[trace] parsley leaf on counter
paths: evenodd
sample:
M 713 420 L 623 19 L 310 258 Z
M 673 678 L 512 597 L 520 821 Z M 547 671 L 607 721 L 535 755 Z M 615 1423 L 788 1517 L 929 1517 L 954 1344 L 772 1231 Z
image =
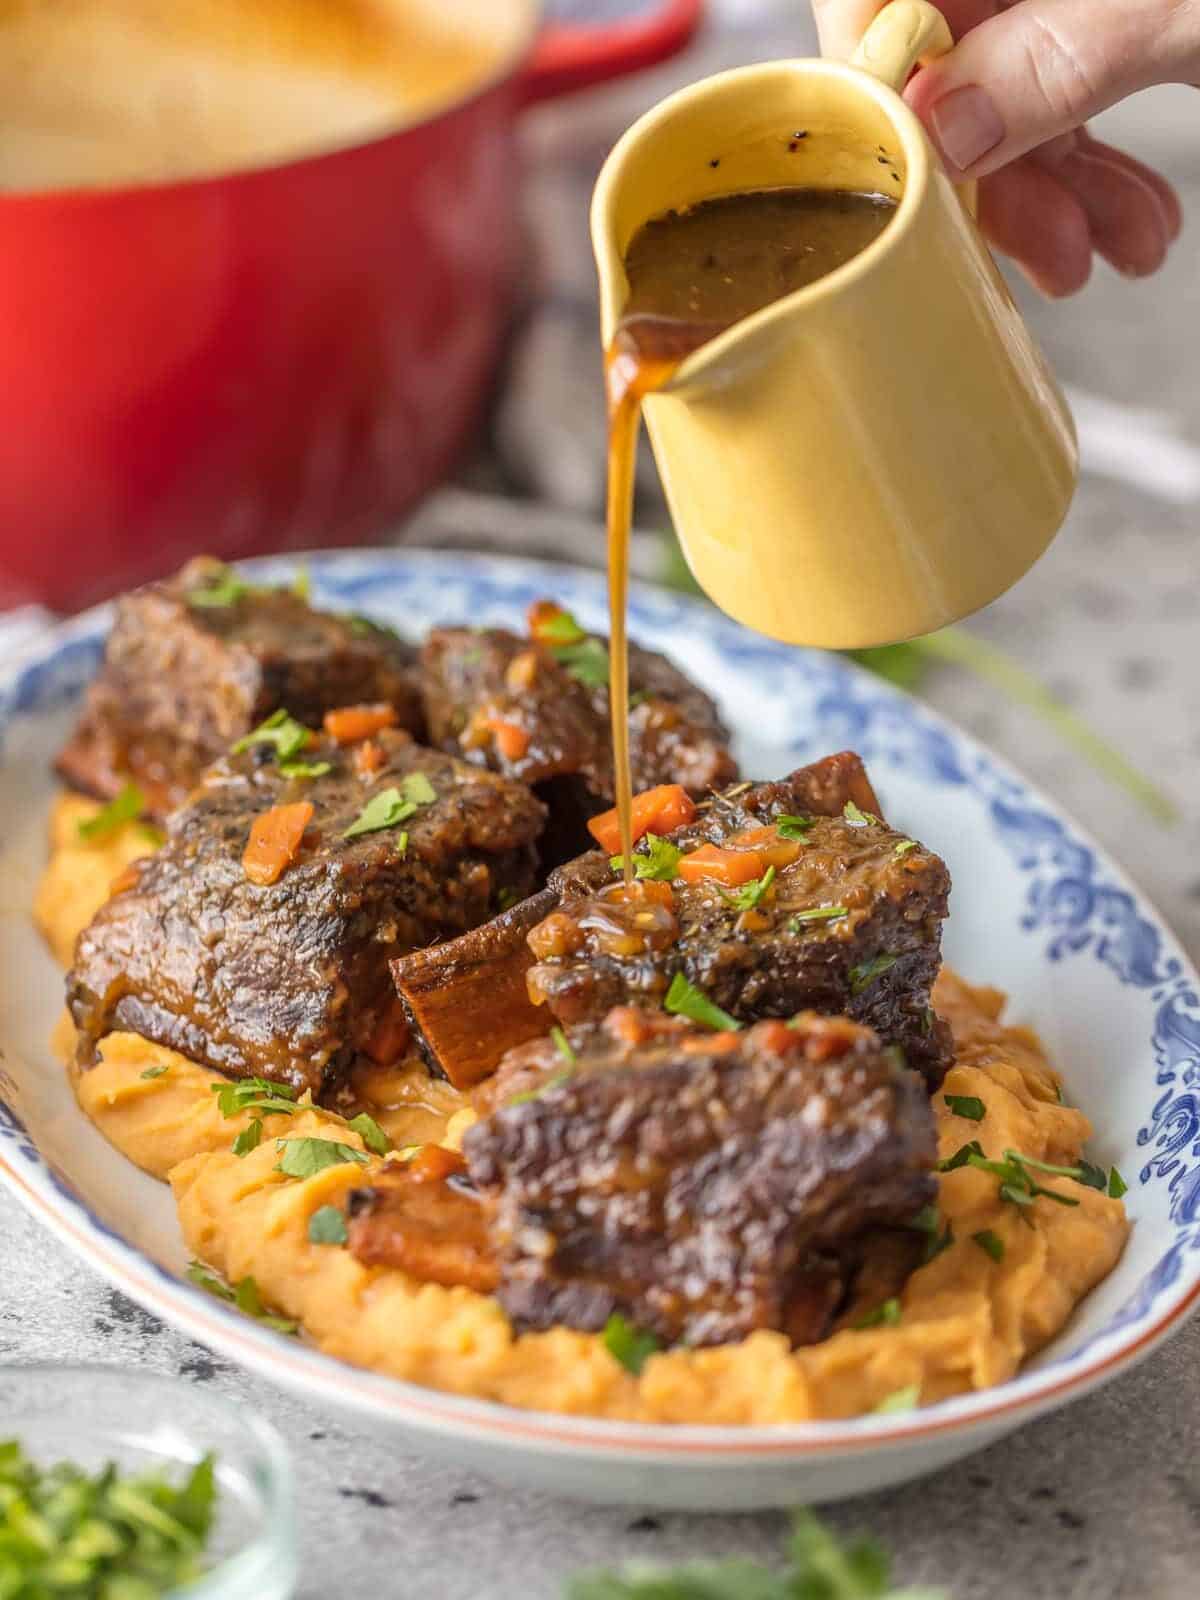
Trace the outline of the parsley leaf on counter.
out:
M 0 1592 L 6 1600 L 89 1600 L 147 1600 L 189 1586 L 203 1574 L 201 1557 L 212 1528 L 216 1495 L 213 1456 L 204 1456 L 178 1488 L 157 1471 L 126 1475 L 112 1462 L 93 1474 L 67 1461 L 43 1469 L 29 1459 L 16 1439 L 0 1440 Z
M 670 1569 L 639 1563 L 622 1572 L 583 1573 L 569 1582 L 565 1600 L 947 1600 L 943 1592 L 924 1587 L 895 1590 L 890 1585 L 890 1562 L 884 1549 L 868 1538 L 843 1543 L 809 1511 L 794 1512 L 785 1567 L 779 1569 L 741 1558 L 712 1562 L 693 1562 Z M 913 1409 L 919 1398 L 915 1385 L 888 1397 L 876 1410 L 882 1412 Z
M 669 882 L 675 879 L 682 851 L 667 840 L 649 831 L 644 837 L 645 851 L 635 850 L 632 856 L 635 878 Z M 610 866 L 614 872 L 622 872 L 624 867 L 624 856 L 616 855 L 610 858 Z
M 146 802 L 143 792 L 136 784 L 128 781 L 109 803 L 93 816 L 78 823 L 77 830 L 80 839 L 91 844 L 109 839 L 128 823 L 137 819 L 145 808 Z
M 690 983 L 682 973 L 675 973 L 664 1001 L 664 1007 L 669 1014 L 683 1016 L 694 1022 L 716 1030 L 741 1030 L 742 1023 L 717 1006 L 701 991 Z
M 653 1334 L 636 1329 L 621 1313 L 614 1313 L 609 1317 L 602 1334 L 602 1342 L 609 1354 L 634 1376 L 640 1375 L 649 1357 L 660 1349 L 660 1343 Z

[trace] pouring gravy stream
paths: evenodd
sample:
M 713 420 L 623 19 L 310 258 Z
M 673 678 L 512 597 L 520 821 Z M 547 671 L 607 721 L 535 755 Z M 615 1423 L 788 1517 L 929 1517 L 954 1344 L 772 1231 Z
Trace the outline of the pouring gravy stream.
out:
M 610 696 L 616 796 L 625 885 L 633 883 L 632 788 L 629 751 L 627 614 L 628 560 L 638 439 L 644 398 L 666 387 L 686 358 L 733 324 L 794 291 L 810 285 L 853 258 L 884 230 L 897 207 L 884 195 L 832 190 L 781 189 L 726 196 L 649 221 L 633 238 L 624 261 L 631 292 L 624 313 L 604 356 L 608 414 L 607 550 L 610 617 Z

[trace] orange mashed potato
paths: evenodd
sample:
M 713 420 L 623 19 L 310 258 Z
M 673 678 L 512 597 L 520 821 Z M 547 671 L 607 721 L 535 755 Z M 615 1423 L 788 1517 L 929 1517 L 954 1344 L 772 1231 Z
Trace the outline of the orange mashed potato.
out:
M 895 1322 L 836 1332 L 818 1345 L 793 1350 L 782 1335 L 762 1331 L 733 1346 L 658 1352 L 635 1377 L 609 1354 L 599 1336 L 563 1329 L 516 1335 L 496 1300 L 467 1290 L 422 1283 L 395 1269 L 361 1266 L 346 1249 L 309 1242 L 308 1219 L 321 1206 L 342 1204 L 348 1191 L 369 1182 L 389 1157 L 330 1168 L 304 1180 L 276 1172 L 275 1137 L 317 1136 L 363 1147 L 345 1123 L 316 1106 L 265 1119 L 260 1147 L 240 1158 L 230 1148 L 247 1117 L 221 1117 L 212 1088 L 219 1076 L 137 1036 L 117 1032 L 103 1042 L 100 1065 L 74 1078 L 80 1105 L 107 1139 L 137 1165 L 171 1183 L 187 1248 L 233 1282 L 253 1275 L 264 1301 L 298 1323 L 317 1347 L 350 1363 L 440 1389 L 537 1409 L 637 1421 L 756 1424 L 850 1417 L 899 1400 L 923 1404 L 1004 1381 L 1065 1325 L 1079 1301 L 1117 1264 L 1130 1227 L 1121 1201 L 1065 1179 L 1045 1179 L 1080 1203 L 1072 1208 L 1041 1198 L 1022 1210 L 1000 1198 L 997 1177 L 967 1166 L 938 1176 L 940 1220 L 954 1241 L 907 1280 Z M 1000 1022 L 1004 996 L 942 973 L 934 1002 L 955 1033 L 958 1060 L 934 1102 L 941 1158 L 975 1138 L 996 1159 L 1008 1148 L 1056 1165 L 1077 1165 L 1092 1129 L 1084 1113 L 1059 1101 L 1059 1080 L 1032 1032 Z M 55 826 L 57 847 L 38 897 L 36 916 L 53 949 L 65 952 L 126 861 L 146 850 L 119 836 L 101 847 L 80 846 L 63 801 Z M 371 1074 L 355 1087 L 396 1145 L 433 1140 L 454 1144 L 473 1117 L 461 1096 L 414 1064 Z M 944 1095 L 980 1098 L 987 1109 L 979 1122 L 951 1113 Z M 73 1032 L 65 1018 L 54 1042 L 69 1060 Z M 981 1233 L 1001 1242 L 1000 1260 L 975 1241 Z M 94 851 L 87 873 L 73 866 L 82 851 Z

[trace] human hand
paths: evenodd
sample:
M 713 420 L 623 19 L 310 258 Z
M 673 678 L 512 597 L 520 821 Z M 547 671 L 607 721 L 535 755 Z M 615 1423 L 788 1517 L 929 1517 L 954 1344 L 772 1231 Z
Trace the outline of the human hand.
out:
M 1128 276 L 1143 276 L 1160 268 L 1183 223 L 1179 197 L 1165 178 L 1126 153 L 1094 140 L 1084 125 L 1087 119 L 1139 89 L 1159 83 L 1200 81 L 1200 7 L 1191 0 L 937 0 L 958 42 L 954 51 L 916 73 L 904 93 L 955 179 L 979 178 L 979 222 L 985 234 L 1046 294 L 1057 297 L 1078 291 L 1089 278 L 1094 253 Z M 823 49 L 829 57 L 848 58 L 879 9 L 882 0 L 812 0 Z

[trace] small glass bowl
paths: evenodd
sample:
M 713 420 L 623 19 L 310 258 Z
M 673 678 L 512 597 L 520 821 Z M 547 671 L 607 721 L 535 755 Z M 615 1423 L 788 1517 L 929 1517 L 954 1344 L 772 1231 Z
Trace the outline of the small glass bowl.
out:
M 289 1600 L 297 1579 L 297 1558 L 292 1476 L 285 1445 L 276 1431 L 253 1413 L 202 1388 L 165 1377 L 103 1366 L 84 1367 L 30 1365 L 0 1367 L 0 1440 L 16 1439 L 34 1462 L 43 1468 L 65 1460 L 93 1472 L 111 1461 L 124 1471 L 161 1471 L 177 1484 L 206 1453 L 215 1455 L 218 1498 L 213 1533 L 204 1553 L 210 1567 L 199 1580 L 173 1593 L 188 1600 Z

